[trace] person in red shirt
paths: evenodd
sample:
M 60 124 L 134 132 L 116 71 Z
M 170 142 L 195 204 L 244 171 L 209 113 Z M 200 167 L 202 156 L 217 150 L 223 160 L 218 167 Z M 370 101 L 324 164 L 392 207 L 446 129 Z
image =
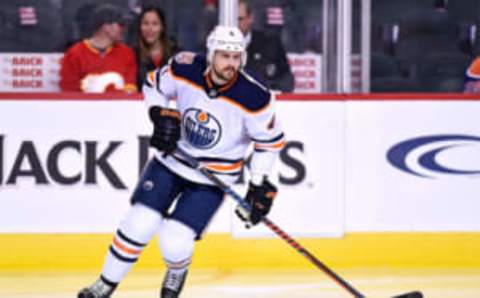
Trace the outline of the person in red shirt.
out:
M 136 92 L 136 84 L 137 66 L 134 53 L 127 45 L 122 42 L 124 18 L 120 10 L 111 5 L 105 4 L 96 8 L 93 14 L 93 23 L 95 30 L 90 38 L 80 41 L 67 50 L 62 60 L 60 74 L 60 86 L 62 91 L 80 91 L 90 93 L 100 93 L 114 91 Z

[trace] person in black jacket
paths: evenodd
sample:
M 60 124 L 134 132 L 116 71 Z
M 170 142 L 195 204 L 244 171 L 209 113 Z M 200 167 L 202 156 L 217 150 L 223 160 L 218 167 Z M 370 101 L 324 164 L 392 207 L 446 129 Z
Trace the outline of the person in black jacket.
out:
M 247 63 L 245 67 L 247 72 L 273 90 L 279 90 L 283 92 L 291 92 L 294 88 L 294 77 L 291 71 L 283 45 L 278 35 L 268 35 L 260 31 L 252 30 L 253 20 L 254 16 L 250 4 L 245 0 L 239 0 L 238 17 L 238 26 L 244 35 L 247 43 Z
M 155 6 L 148 6 L 143 8 L 137 20 L 137 40 L 134 49 L 138 67 L 137 86 L 139 91 L 141 90 L 147 73 L 165 65 L 176 51 L 176 48 L 174 44 L 169 38 L 167 34 L 167 30 L 164 13 L 161 9 Z

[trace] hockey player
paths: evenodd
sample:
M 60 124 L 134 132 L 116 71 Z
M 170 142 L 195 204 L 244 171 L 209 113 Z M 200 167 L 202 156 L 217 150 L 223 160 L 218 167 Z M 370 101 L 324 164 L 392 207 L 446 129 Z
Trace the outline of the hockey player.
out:
M 132 196 L 132 206 L 119 227 L 111 245 L 100 278 L 91 286 L 78 293 L 79 298 L 109 297 L 137 259 L 145 246 L 158 230 L 160 247 L 167 269 L 161 291 L 161 298 L 179 297 L 192 259 L 195 240 L 199 240 L 207 225 L 223 201 L 224 193 L 196 170 L 190 167 L 176 152 L 177 146 L 200 161 L 226 183 L 232 183 L 239 177 L 247 149 L 253 142 L 254 148 L 250 166 L 251 177 L 246 198 L 252 207 L 250 213 L 237 206 L 238 216 L 252 224 L 256 224 L 270 211 L 277 189 L 267 178 L 280 149 L 284 143 L 284 136 L 274 112 L 274 99 L 272 93 L 241 70 L 246 61 L 244 37 L 235 27 L 217 26 L 209 35 L 207 41 L 207 57 L 184 52 L 177 54 L 164 69 L 150 72 L 143 88 L 145 99 L 154 129 L 150 144 L 157 149 L 155 157 L 148 164 Z M 169 101 L 176 97 L 176 109 L 169 108 Z

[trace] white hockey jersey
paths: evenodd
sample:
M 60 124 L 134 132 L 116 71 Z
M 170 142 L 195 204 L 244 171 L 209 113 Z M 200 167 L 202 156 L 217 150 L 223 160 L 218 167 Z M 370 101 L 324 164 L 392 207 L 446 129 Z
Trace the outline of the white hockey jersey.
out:
M 248 148 L 253 142 L 254 146 L 251 165 L 251 172 L 258 175 L 268 174 L 279 151 L 286 141 L 278 120 L 275 116 L 275 103 L 274 96 L 264 87 L 247 74 L 241 71 L 226 85 L 218 87 L 212 82 L 209 75 L 206 61 L 204 57 L 190 53 L 179 53 L 164 68 L 149 73 L 143 89 L 144 97 L 148 107 L 155 106 L 168 107 L 170 100 L 176 98 L 176 107 L 181 115 L 181 138 L 177 146 L 198 160 L 224 182 L 230 184 L 236 181 L 241 173 Z M 169 155 L 163 158 L 162 153 L 156 152 L 156 158 L 169 169 L 188 180 L 204 184 L 212 184 L 208 179 L 177 156 Z

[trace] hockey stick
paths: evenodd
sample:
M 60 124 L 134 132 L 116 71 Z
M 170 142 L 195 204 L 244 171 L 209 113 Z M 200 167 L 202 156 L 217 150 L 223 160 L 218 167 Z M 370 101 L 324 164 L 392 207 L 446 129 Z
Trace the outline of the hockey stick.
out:
M 364 298 L 367 297 L 342 278 L 318 259 L 298 242 L 291 237 L 267 217 L 263 217 L 261 221 L 278 236 L 285 241 L 298 252 L 343 288 L 356 298 Z M 181 149 L 177 148 L 176 153 L 192 167 L 198 170 L 217 186 L 236 201 L 241 207 L 250 212 L 251 207 L 243 198 L 217 177 L 206 168 L 202 166 L 200 162 L 193 157 L 189 155 Z M 393 298 L 422 298 L 423 296 L 421 292 L 417 291 L 415 291 L 392 297 Z

